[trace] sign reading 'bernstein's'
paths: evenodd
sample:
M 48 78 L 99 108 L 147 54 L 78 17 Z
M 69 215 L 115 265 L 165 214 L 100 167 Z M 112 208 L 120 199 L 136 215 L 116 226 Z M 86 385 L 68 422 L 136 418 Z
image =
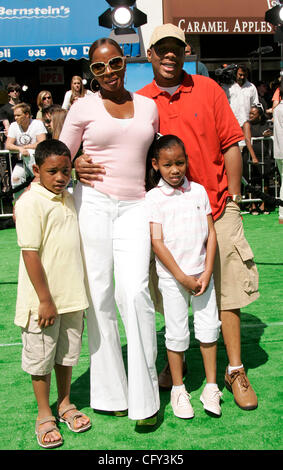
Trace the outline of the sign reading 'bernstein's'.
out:
M 85 0 L 81 2 L 77 0 L 0 0 L 0 61 L 12 62 L 16 60 L 20 61 L 53 60 L 61 59 L 63 60 L 88 58 L 88 49 L 94 40 L 105 35 L 105 29 L 98 24 L 97 18 L 105 8 L 105 0 Z M 59 80 L 59 74 L 42 77 L 44 82 Z
M 259 21 L 258 18 L 250 18 L 246 20 L 242 18 L 221 18 L 221 20 L 217 20 L 213 18 L 173 18 L 173 23 L 179 26 L 185 33 L 196 34 L 204 33 L 213 34 L 223 33 L 230 34 L 240 33 L 247 34 L 252 34 L 257 33 L 264 34 L 273 32 L 273 26 L 263 21 Z

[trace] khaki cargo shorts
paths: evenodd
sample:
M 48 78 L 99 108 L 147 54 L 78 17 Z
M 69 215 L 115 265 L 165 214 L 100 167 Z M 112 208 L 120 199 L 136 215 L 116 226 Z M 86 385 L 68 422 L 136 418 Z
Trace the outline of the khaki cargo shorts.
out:
M 217 300 L 219 310 L 228 310 L 239 309 L 251 303 L 259 297 L 258 286 L 258 273 L 257 268 L 253 260 L 254 255 L 244 235 L 243 225 L 240 210 L 237 204 L 232 201 L 227 203 L 224 211 L 220 218 L 215 221 L 215 227 L 218 245 L 215 260 L 214 273 L 214 277 Z
M 31 314 L 29 320 L 27 327 L 22 329 L 22 341 L 23 345 L 22 356 L 22 367 L 24 371 L 32 375 L 46 375 L 50 373 L 54 367 L 55 363 L 60 365 L 69 366 L 77 365 L 79 359 L 81 348 L 81 342 L 83 330 L 83 311 L 60 314 L 57 316 L 53 325 L 43 329 L 38 326 L 37 316 Z

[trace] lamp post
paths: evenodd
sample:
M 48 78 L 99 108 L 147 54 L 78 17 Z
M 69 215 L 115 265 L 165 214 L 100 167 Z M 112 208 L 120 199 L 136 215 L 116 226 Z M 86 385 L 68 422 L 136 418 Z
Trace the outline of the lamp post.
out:
M 280 59 L 280 75 L 282 78 L 283 72 L 283 4 L 282 6 L 283 0 L 278 0 L 276 5 L 272 8 L 266 11 L 265 16 L 265 21 L 273 25 L 275 30 L 274 39 L 274 41 L 279 43 L 280 45 L 281 56 Z

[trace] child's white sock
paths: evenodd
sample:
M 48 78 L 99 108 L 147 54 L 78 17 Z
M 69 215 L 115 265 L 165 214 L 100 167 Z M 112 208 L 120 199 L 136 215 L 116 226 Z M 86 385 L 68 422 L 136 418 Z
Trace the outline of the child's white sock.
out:
M 228 374 L 230 375 L 233 371 L 238 369 L 243 368 L 243 364 L 242 364 L 238 366 L 232 366 L 228 365 Z
M 215 383 L 206 383 L 205 387 L 218 389 L 218 385 Z
M 185 385 L 183 383 L 182 385 L 175 386 L 173 385 L 172 387 L 172 391 L 182 391 L 180 390 L 185 389 Z

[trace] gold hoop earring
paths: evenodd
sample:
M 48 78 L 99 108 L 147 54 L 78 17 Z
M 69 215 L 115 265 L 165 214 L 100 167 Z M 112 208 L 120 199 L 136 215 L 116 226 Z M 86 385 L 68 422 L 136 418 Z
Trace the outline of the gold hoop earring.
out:
M 94 78 L 93 78 L 90 83 L 90 90 L 94 93 L 96 93 L 99 89 L 100 88 L 98 83 L 96 79 Z M 93 82 L 97 83 L 96 84 L 96 89 L 93 89 Z

